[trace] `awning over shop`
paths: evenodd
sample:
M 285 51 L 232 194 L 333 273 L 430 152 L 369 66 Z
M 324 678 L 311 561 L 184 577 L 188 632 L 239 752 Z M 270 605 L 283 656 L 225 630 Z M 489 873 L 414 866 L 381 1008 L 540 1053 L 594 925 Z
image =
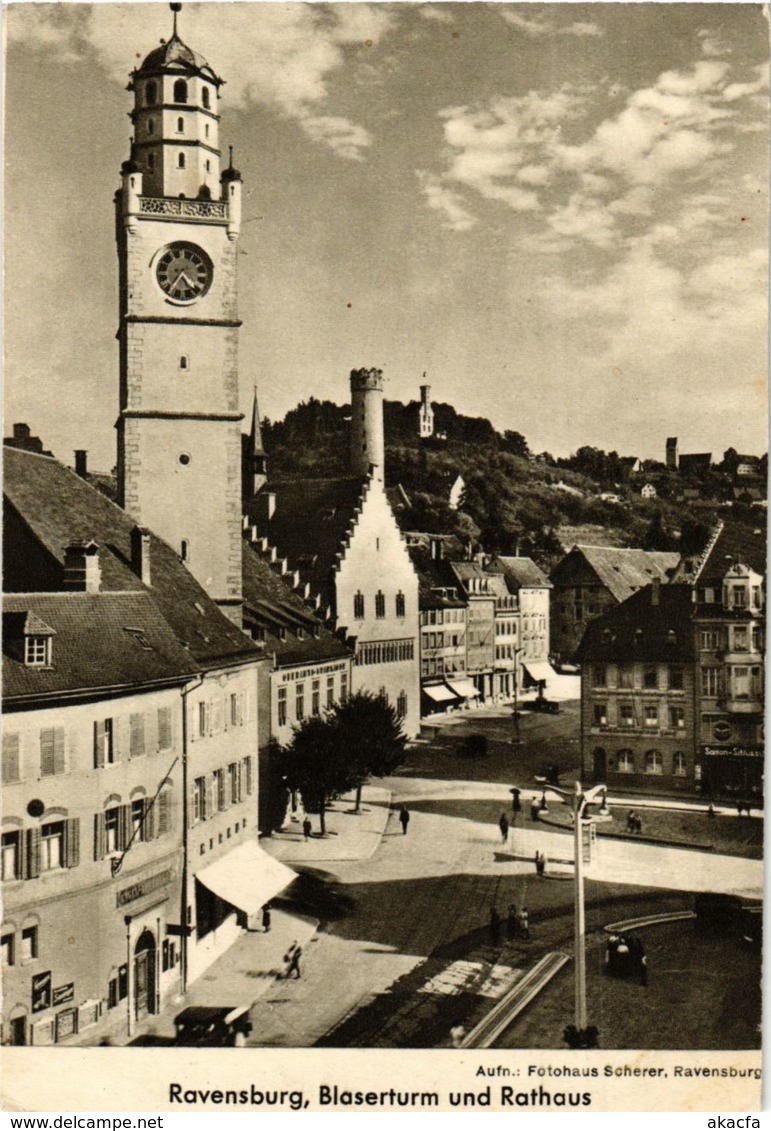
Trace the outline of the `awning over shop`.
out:
M 549 662 L 525 662 L 523 665 L 526 671 L 533 681 L 538 682 L 546 682 L 554 677 L 555 673 Z
M 455 694 L 463 698 L 472 698 L 479 697 L 480 693 L 471 681 L 467 680 L 459 680 L 447 681 L 449 686 Z
M 294 871 L 262 850 L 255 841 L 250 841 L 237 846 L 221 858 L 195 873 L 195 878 L 221 899 L 249 915 L 254 914 L 296 878 Z
M 432 699 L 437 702 L 451 701 L 457 698 L 456 694 L 443 684 L 435 685 L 423 685 L 422 690 Z

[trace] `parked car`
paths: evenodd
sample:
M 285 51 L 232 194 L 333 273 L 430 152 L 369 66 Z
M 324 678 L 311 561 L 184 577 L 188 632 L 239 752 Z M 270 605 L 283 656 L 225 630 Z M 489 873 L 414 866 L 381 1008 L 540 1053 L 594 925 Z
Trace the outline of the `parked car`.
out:
M 175 1017 L 176 1044 L 190 1046 L 236 1047 L 244 1044 L 253 1027 L 250 1018 L 250 1006 L 244 1005 L 235 1007 L 190 1006 Z

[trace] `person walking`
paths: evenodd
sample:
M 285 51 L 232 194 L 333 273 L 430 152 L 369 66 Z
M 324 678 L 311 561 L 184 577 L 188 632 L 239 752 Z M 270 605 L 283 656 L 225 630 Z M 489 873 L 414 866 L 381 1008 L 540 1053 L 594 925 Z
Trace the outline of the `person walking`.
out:
M 302 826 L 303 833 L 306 843 L 310 838 L 312 834 L 312 823 L 307 814 L 303 821 Z
M 507 844 L 509 831 L 509 822 L 505 812 L 502 812 L 499 821 L 499 826 L 503 845 Z
M 530 936 L 529 923 L 529 913 L 526 907 L 524 905 L 519 912 L 519 924 L 521 933 L 524 938 L 529 940 Z
M 284 957 L 287 964 L 284 977 L 289 978 L 293 972 L 298 980 L 301 976 L 300 962 L 302 955 L 302 949 L 296 939 L 290 947 Z
M 530 812 L 531 820 L 535 821 L 539 821 L 540 811 L 539 806 L 538 799 L 534 796 L 531 801 Z
M 648 986 L 648 974 L 647 957 L 643 954 L 640 960 L 640 964 L 639 968 L 640 972 L 640 982 L 641 986 L 646 987 Z
M 262 910 L 262 923 L 263 931 L 266 933 L 270 932 L 271 928 L 271 912 L 270 905 L 266 904 Z
M 401 824 L 404 836 L 405 834 L 406 836 L 410 819 L 410 814 L 406 806 L 402 804 L 399 815 L 399 821 Z

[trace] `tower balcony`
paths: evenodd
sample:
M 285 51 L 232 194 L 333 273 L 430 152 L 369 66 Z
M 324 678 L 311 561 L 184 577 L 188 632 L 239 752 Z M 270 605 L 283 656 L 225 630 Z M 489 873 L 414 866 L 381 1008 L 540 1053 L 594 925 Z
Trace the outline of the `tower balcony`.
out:
M 226 201 L 201 200 L 184 198 L 141 196 L 139 200 L 139 211 L 140 215 L 209 223 L 218 222 L 225 224 L 228 220 L 228 210 Z

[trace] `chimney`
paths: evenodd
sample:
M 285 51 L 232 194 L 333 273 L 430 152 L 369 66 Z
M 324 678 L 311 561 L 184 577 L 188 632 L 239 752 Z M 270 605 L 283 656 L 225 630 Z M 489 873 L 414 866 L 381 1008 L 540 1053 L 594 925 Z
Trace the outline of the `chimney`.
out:
M 384 473 L 383 370 L 363 368 L 351 371 L 351 445 L 350 464 L 352 474 L 364 477 L 372 470 L 375 478 L 382 482 Z
M 651 605 L 655 607 L 659 606 L 660 600 L 661 582 L 659 578 L 654 578 L 651 587 Z
M 75 461 L 75 471 L 78 476 L 83 479 L 87 479 L 87 450 L 78 449 L 74 451 Z
M 138 526 L 134 526 L 131 533 L 131 567 L 133 571 L 140 579 L 144 585 L 151 587 L 150 536 L 147 530 Z
M 75 591 L 91 593 L 99 593 L 101 583 L 101 574 L 98 545 L 92 541 L 79 541 L 70 543 L 65 550 L 63 588 L 67 591 Z

